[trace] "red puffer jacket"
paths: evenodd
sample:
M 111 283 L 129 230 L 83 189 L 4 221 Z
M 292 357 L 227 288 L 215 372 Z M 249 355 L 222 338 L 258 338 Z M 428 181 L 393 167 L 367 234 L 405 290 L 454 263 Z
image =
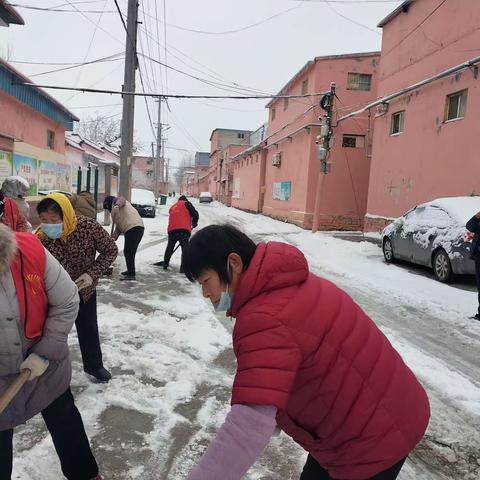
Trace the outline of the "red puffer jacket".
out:
M 423 436 L 429 420 L 429 403 L 425 391 L 388 340 L 373 322 L 347 294 L 330 282 L 309 273 L 306 259 L 298 249 L 287 244 L 271 242 L 258 245 L 250 266 L 242 275 L 234 297 L 231 313 L 237 319 L 233 334 L 234 348 L 238 363 L 232 396 L 232 404 L 260 404 L 277 406 L 277 425 L 304 448 L 336 479 L 364 480 L 388 468 L 407 456 Z

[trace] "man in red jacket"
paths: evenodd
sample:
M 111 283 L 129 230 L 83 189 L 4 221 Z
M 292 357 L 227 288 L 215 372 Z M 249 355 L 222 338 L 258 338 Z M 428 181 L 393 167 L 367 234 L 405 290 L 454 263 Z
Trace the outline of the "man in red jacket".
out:
M 427 395 L 413 373 L 377 326 L 347 294 L 332 283 L 309 272 L 307 261 L 299 250 L 285 243 L 271 242 L 257 245 L 235 227 L 213 225 L 199 231 L 185 247 L 183 264 L 187 278 L 200 282 L 205 297 L 210 299 L 216 310 L 236 318 L 232 343 L 238 363 L 232 393 L 232 407 L 222 427 L 188 480 L 240 480 L 260 455 L 276 428 L 280 428 L 309 453 L 300 480 L 392 480 L 397 477 L 407 456 L 422 438 L 427 427 L 430 413 Z
M 168 243 L 164 255 L 164 260 L 154 263 L 155 266 L 162 266 L 164 270 L 168 269 L 169 263 L 176 244 L 179 243 L 182 249 L 182 254 L 186 244 L 188 243 L 192 230 L 198 225 L 199 215 L 197 211 L 192 204 L 183 194 L 176 203 L 170 208 L 169 213 L 168 238 Z M 182 272 L 184 268 L 180 267 L 180 272 Z

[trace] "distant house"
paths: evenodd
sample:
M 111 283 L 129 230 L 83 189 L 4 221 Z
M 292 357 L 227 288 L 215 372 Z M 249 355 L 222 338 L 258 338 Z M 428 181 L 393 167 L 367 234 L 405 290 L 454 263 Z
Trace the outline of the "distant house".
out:
M 12 174 L 21 176 L 28 180 L 31 187 L 28 195 L 35 197 L 38 191 L 56 189 L 70 191 L 72 182 L 72 166 L 65 156 L 65 132 L 73 129 L 73 123 L 79 119 L 60 103 L 40 88 L 35 86 L 31 81 L 7 62 L 0 59 L 0 182 L 7 176 Z
M 396 217 L 418 204 L 440 197 L 475 194 L 480 195 L 480 166 L 477 141 L 479 135 L 480 97 L 479 60 L 480 30 L 480 2 L 459 0 L 406 0 L 378 25 L 383 29 L 383 37 L 378 86 L 378 96 L 383 97 L 400 91 L 423 80 L 427 80 L 449 69 L 464 64 L 461 69 L 384 103 L 371 113 L 375 116 L 371 173 L 365 230 L 379 230 Z

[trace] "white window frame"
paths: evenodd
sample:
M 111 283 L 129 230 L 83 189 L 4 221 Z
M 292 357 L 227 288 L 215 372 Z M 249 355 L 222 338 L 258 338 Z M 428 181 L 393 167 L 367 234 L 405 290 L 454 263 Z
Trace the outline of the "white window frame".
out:
M 349 134 L 343 134 L 342 139 L 342 148 L 364 148 L 365 146 L 365 135 Z M 354 146 L 345 145 L 344 142 L 346 138 L 352 138 L 356 141 Z
M 390 136 L 395 136 L 404 133 L 405 129 L 405 110 L 404 110 L 392 113 L 391 117 L 390 132 Z M 395 119 L 397 116 L 401 119 L 399 125 L 399 129 L 398 131 L 394 131 Z
M 460 91 L 447 95 L 446 99 L 445 112 L 445 123 L 446 123 L 463 119 L 465 117 L 466 107 L 468 95 L 468 88 Z M 450 118 L 451 99 L 459 97 L 459 99 L 456 110 L 455 117 Z

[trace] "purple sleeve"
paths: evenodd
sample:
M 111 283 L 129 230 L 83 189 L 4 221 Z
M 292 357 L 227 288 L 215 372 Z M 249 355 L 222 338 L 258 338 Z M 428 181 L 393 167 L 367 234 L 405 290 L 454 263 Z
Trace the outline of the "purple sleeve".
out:
M 261 454 L 268 443 L 276 428 L 276 418 L 277 408 L 272 406 L 248 405 L 234 404 L 226 417 L 225 422 L 218 432 L 216 437 L 210 444 L 206 452 L 186 480 L 240 480 Z

